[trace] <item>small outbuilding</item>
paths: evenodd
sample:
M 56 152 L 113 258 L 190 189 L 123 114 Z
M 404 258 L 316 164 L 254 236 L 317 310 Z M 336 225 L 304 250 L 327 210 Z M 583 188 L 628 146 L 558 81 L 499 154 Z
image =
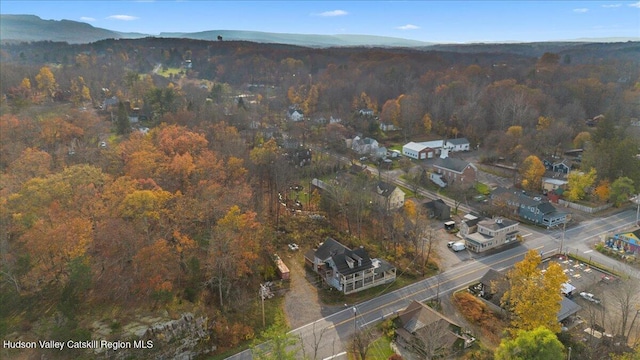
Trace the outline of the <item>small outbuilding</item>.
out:
M 290 278 L 290 271 L 286 265 L 276 253 L 274 256 L 274 260 L 276 267 L 277 272 L 279 276 L 282 280 L 289 280 Z

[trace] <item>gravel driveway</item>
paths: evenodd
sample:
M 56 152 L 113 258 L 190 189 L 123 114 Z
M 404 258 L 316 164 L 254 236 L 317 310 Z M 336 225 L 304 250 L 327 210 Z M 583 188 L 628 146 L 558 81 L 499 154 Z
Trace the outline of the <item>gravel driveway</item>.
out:
M 290 271 L 290 279 L 291 283 L 290 290 L 286 293 L 284 301 L 284 310 L 289 326 L 294 329 L 314 321 L 324 316 L 318 295 L 315 287 L 309 283 L 305 276 L 306 272 L 301 263 L 296 257 L 303 257 L 302 252 L 297 252 L 287 256 L 286 262 Z

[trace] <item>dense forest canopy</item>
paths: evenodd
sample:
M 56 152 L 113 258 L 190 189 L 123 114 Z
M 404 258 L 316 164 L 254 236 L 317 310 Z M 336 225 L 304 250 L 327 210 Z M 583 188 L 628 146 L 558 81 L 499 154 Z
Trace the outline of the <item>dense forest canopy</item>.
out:
M 626 194 L 640 191 L 640 122 L 640 47 L 638 43 L 586 44 L 553 48 L 559 52 L 544 52 L 536 45 L 537 56 L 511 45 L 438 50 L 367 48 L 311 48 L 238 42 L 149 38 L 133 40 L 107 40 L 85 45 L 47 42 L 6 45 L 1 49 L 0 94 L 0 208 L 2 263 L 2 312 L 1 335 L 38 319 L 14 317 L 10 311 L 41 302 L 53 302 L 71 320 L 88 304 L 115 304 L 123 308 L 143 301 L 156 306 L 178 300 L 212 305 L 218 324 L 234 323 L 216 330 L 230 348 L 255 334 L 242 320 L 258 282 L 275 276 L 271 258 L 277 239 L 280 191 L 293 182 L 321 175 L 338 166 L 324 159 L 301 171 L 287 160 L 274 132 L 314 145 L 339 148 L 343 139 L 357 133 L 396 143 L 465 136 L 476 146 L 516 163 L 535 163 L 529 156 L 547 157 L 572 148 L 585 148 L 580 169 L 594 176 L 593 185 L 611 184 L 611 190 Z M 302 110 L 308 120 L 295 124 L 284 119 L 290 106 Z M 398 130 L 391 134 L 381 132 L 378 121 L 393 124 Z M 360 227 L 364 213 L 345 210 L 347 221 L 352 213 Z M 382 223 L 373 233 L 386 238 L 387 227 Z M 308 205 L 320 206 L 318 199 L 309 193 Z M 373 109 L 374 116 L 360 116 L 358 110 Z M 139 126 L 132 128 L 128 121 L 135 114 Z M 339 118 L 342 122 L 327 124 L 320 119 Z

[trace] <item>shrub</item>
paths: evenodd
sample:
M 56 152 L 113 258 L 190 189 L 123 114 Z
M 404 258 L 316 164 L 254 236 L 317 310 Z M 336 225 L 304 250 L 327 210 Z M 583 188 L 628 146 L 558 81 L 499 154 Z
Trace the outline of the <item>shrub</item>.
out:
M 499 342 L 499 336 L 503 329 L 503 324 L 501 320 L 494 312 L 489 309 L 487 305 L 473 295 L 467 292 L 460 292 L 453 295 L 453 301 L 459 310 L 468 321 L 481 328 L 484 335 L 492 341 Z

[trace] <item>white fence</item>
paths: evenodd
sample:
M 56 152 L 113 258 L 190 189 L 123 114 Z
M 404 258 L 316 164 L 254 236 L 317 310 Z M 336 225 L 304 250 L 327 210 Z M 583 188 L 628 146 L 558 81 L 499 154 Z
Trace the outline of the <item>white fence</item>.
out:
M 588 213 L 592 214 L 609 208 L 613 206 L 611 203 L 603 205 L 596 207 L 591 207 L 574 203 L 570 202 L 560 199 L 559 202 L 560 205 Z

